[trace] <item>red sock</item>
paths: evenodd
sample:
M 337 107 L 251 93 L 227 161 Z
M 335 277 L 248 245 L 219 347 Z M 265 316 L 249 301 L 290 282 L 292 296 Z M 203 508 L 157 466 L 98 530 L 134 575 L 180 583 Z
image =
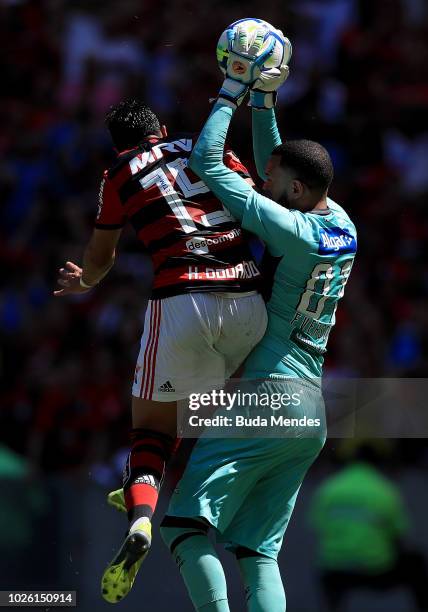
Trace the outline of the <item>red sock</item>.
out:
M 123 483 L 125 502 L 128 513 L 128 518 L 131 524 L 140 518 L 145 517 L 151 519 L 157 504 L 160 487 L 163 481 L 166 465 L 171 455 L 175 441 L 172 437 L 152 430 L 138 429 L 132 429 L 131 434 L 132 446 L 125 466 Z

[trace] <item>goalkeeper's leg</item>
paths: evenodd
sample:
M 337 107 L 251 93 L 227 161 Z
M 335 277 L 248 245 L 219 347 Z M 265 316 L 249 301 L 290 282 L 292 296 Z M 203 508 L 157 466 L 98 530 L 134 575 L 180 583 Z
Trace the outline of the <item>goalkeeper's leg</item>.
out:
M 286 609 L 286 599 L 283 585 L 277 561 L 264 555 L 243 547 L 239 547 L 235 552 L 244 584 L 247 601 L 247 608 L 248 612 L 284 612 Z
M 169 548 L 183 578 L 195 609 L 199 612 L 229 612 L 226 582 L 223 568 L 214 548 L 207 535 L 208 525 L 199 519 L 195 519 L 166 516 L 161 525 L 161 534 L 165 543 Z

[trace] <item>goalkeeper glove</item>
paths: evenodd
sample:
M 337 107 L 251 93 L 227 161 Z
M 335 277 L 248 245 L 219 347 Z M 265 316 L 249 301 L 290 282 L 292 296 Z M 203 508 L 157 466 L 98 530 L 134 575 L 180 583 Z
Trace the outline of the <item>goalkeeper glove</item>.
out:
M 283 61 L 279 68 L 273 68 L 263 71 L 251 87 L 250 96 L 250 106 L 256 110 L 261 110 L 273 108 L 275 106 L 277 97 L 277 91 L 283 84 L 289 75 L 289 68 L 286 62 L 289 61 L 291 54 L 291 45 L 288 39 L 283 34 L 281 30 L 276 30 L 284 41 L 285 45 L 288 49 L 284 53 Z
M 249 86 L 256 81 L 261 74 L 261 67 L 266 59 L 272 51 L 274 46 L 274 42 L 260 54 L 260 51 L 264 43 L 265 31 L 263 27 L 257 28 L 250 41 L 248 38 L 248 33 L 243 25 L 238 25 L 235 29 L 231 29 L 227 31 L 228 39 L 229 56 L 226 71 L 226 78 L 219 93 L 219 99 L 221 99 L 234 109 L 241 103 L 244 98 Z

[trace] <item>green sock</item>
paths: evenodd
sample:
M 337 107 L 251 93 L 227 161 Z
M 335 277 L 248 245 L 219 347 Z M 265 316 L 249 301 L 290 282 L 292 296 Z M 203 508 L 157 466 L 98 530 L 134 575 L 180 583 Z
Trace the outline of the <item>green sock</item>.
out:
M 277 561 L 262 555 L 255 556 L 246 556 L 238 558 L 238 562 L 242 578 L 244 583 L 247 600 L 247 608 L 248 612 L 285 612 L 286 608 L 286 601 L 284 589 Z
M 170 549 L 174 559 L 178 566 L 187 588 L 190 597 L 196 610 L 200 612 L 230 612 L 227 597 L 227 587 L 223 568 L 214 548 L 207 536 L 205 531 L 192 528 L 161 527 L 161 534 L 165 543 Z

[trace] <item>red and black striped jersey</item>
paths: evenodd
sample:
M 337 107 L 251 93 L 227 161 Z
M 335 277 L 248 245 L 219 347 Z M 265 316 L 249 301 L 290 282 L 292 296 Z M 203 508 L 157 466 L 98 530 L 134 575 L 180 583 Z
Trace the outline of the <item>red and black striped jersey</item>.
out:
M 138 239 L 152 259 L 154 271 L 152 298 L 161 298 L 195 291 L 240 292 L 258 289 L 260 274 L 238 222 L 199 178 L 186 166 L 197 137 L 190 135 L 162 138 L 151 138 L 132 150 L 121 153 L 115 166 L 105 172 L 100 189 L 99 208 L 95 227 L 99 229 L 119 229 L 129 220 L 136 231 Z M 232 151 L 226 148 L 224 158 L 225 165 L 245 177 L 249 177 L 248 171 Z

